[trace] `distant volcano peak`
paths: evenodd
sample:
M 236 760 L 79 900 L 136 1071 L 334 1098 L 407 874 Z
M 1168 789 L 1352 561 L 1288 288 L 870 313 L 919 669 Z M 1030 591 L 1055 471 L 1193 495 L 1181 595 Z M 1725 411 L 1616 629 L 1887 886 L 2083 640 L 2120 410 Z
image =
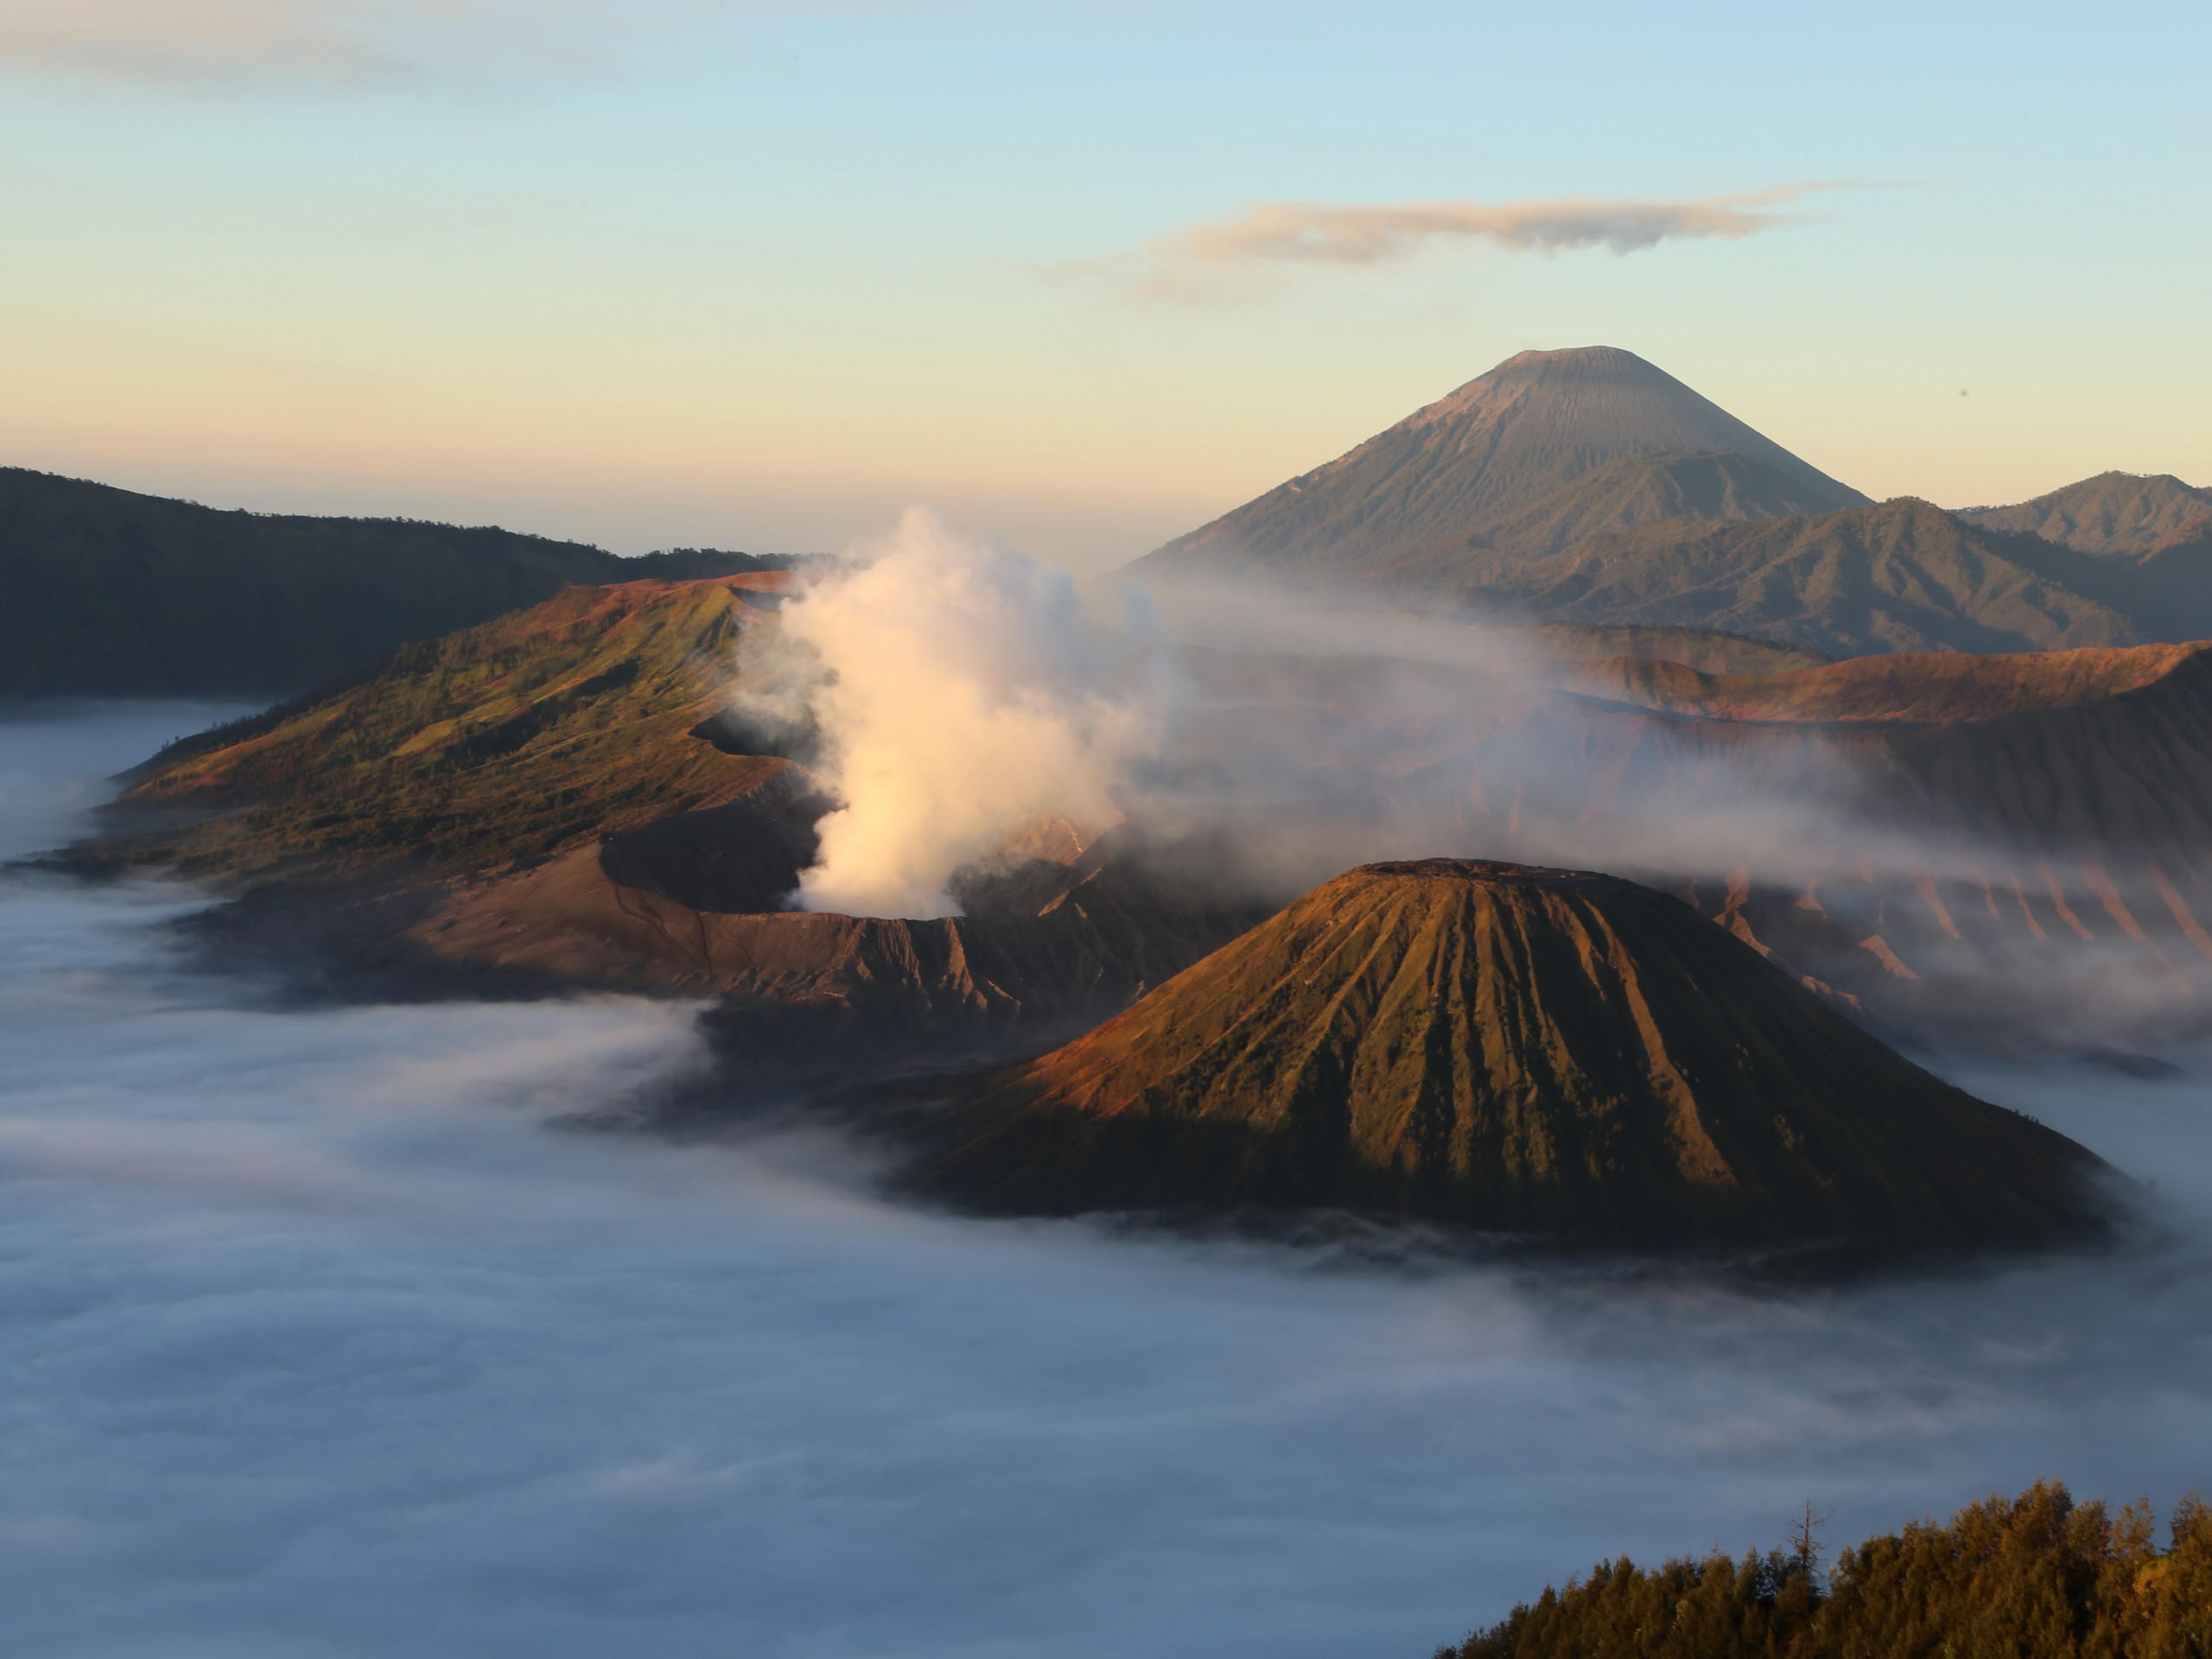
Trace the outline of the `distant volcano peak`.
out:
M 1517 354 L 1332 461 L 1254 500 L 1139 562 L 1145 575 L 1170 576 L 1255 570 L 1329 578 L 1370 575 L 1427 550 L 1469 546 L 1501 521 L 1541 512 L 1588 517 L 1559 498 L 1588 474 L 1638 457 L 1737 455 L 1765 474 L 1764 486 L 1742 496 L 1766 504 L 1751 516 L 1827 512 L 1865 504 L 1867 499 L 1816 469 L 1647 360 L 1618 346 L 1592 346 Z
M 1600 345 L 1522 351 L 1503 360 L 1481 378 L 1541 373 L 1592 376 L 1640 377 L 1674 385 L 1681 384 L 1647 360 L 1625 348 Z

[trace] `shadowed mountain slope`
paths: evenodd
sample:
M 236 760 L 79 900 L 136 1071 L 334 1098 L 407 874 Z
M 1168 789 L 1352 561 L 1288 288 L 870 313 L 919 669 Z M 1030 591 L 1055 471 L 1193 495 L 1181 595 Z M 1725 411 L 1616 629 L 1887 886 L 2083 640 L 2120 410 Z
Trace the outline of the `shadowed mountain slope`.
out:
M 2184 640 L 2212 635 L 2212 496 L 2170 478 L 2107 474 L 2023 505 L 1951 514 L 1909 498 L 1872 505 L 1632 354 L 1607 348 L 1522 354 L 1353 450 L 1137 561 L 1127 572 L 1160 590 L 1249 584 L 1345 594 L 1517 622 L 1707 628 L 1772 639 L 1835 655 L 1935 650 L 2006 652 Z
M 550 597 L 567 584 L 702 576 L 770 566 L 746 555 L 692 550 L 626 560 L 597 548 L 506 531 L 399 520 L 303 517 L 221 511 L 41 473 L 0 467 L 0 697 L 270 695 L 297 691 L 365 667 L 407 640 L 428 639 Z
M 1516 630 L 1515 639 L 1525 641 L 1535 655 L 1558 659 L 1623 658 L 1666 661 L 1715 674 L 1779 672 L 1819 665 L 1834 659 L 1818 650 L 1719 630 L 1691 627 L 1582 626 L 1569 624 L 1538 624 Z
M 1539 556 L 1568 549 L 1605 531 L 1671 521 L 1757 521 L 1821 512 L 1860 503 L 1853 492 L 1811 489 L 1777 467 L 1739 454 L 1633 454 L 1594 468 L 1523 509 L 1488 518 L 1476 531 L 1392 556 L 1378 556 L 1376 572 L 1416 575 L 1458 558 L 1461 548 Z
M 2010 533 L 2031 534 L 2089 554 L 2144 557 L 2189 544 L 2212 545 L 2212 492 L 2195 488 L 2168 474 L 2139 475 L 2113 470 L 2018 505 L 1963 510 L 1956 516 L 1987 528 Z
M 1710 675 L 1639 658 L 1572 665 L 1541 683 L 1485 687 L 1467 676 L 1432 689 L 1400 676 L 1323 687 L 1301 741 L 1312 808 L 1265 817 L 1253 835 L 1309 880 L 1364 859 L 1409 853 L 1462 853 L 1606 868 L 1667 888 L 1778 962 L 1849 995 L 1885 1024 L 1955 1041 L 2120 1048 L 2205 1030 L 2212 1007 L 2212 645 L 1974 656 L 1954 652 L 1873 657 L 1777 675 Z M 1255 753 L 1283 715 L 1248 715 L 1232 703 L 1210 717 L 1207 741 L 1224 754 Z
M 1368 866 L 1332 880 L 1082 1039 L 998 1078 L 925 1169 L 926 1183 L 990 1209 L 1062 1213 L 1103 1208 L 1195 1211 L 1334 1207 L 1580 1243 L 1661 1247 L 1839 1246 L 1877 1255 L 2066 1243 L 2100 1230 L 2092 1154 L 2023 1117 L 1972 1098 L 1904 1060 L 1678 900 L 1612 877 L 1454 860 Z
M 1386 573 L 1395 582 L 1446 579 L 1467 546 L 1548 550 L 1595 530 L 1670 513 L 1753 517 L 1834 511 L 1865 500 L 1644 360 L 1612 347 L 1522 353 L 1350 451 L 1136 562 L 1130 572 L 1148 579 L 1263 574 L 1288 579 L 1358 580 Z
M 2195 644 L 1981 656 L 1953 652 L 1900 654 L 1860 658 L 1778 673 L 1701 673 L 1678 662 L 1623 656 L 1592 664 L 1580 675 L 1580 684 L 1654 709 L 1735 721 L 1952 724 L 2076 707 L 2126 695 L 2160 681 L 2186 665 L 2201 674 L 2207 647 Z
M 2113 568 L 2033 536 L 2005 534 L 1967 524 L 1923 501 L 1905 498 L 1831 514 L 1747 524 L 1656 524 L 1603 534 L 1547 559 L 1492 556 L 1469 567 L 1472 581 L 1462 596 L 1503 616 L 1576 623 L 1702 626 L 1757 634 L 1842 656 L 1900 651 L 1999 652 L 2133 645 L 2149 639 L 2184 638 Z

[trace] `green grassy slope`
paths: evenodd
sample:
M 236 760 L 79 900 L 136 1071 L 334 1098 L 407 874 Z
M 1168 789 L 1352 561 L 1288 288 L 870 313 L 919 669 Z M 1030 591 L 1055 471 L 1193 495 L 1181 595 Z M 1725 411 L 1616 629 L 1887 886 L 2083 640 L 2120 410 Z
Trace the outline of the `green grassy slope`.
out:
M 274 695 L 300 690 L 365 667 L 405 641 L 432 638 L 550 597 L 568 583 L 695 577 L 760 566 L 746 555 L 691 551 L 626 560 L 596 548 L 511 532 L 407 521 L 264 515 L 205 507 L 22 469 L 0 468 L 0 696 Z
M 689 732 L 728 698 L 734 643 L 753 612 L 743 583 L 775 580 L 760 575 L 672 584 L 649 582 L 566 590 L 545 603 L 430 642 L 409 645 L 359 683 L 179 745 L 151 763 L 118 805 L 124 822 L 155 822 L 105 847 L 108 855 L 175 861 L 194 874 L 236 876 L 297 865 L 338 875 L 397 869 L 458 873 L 543 856 L 594 835 L 729 798 L 786 764 L 771 758 L 730 755 Z

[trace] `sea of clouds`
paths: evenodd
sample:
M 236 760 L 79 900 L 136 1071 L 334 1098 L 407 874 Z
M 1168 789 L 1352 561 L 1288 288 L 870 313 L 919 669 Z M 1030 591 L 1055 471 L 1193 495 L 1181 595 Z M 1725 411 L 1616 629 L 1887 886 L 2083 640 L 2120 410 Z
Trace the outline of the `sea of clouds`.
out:
M 1841 1541 L 2050 1473 L 2117 1498 L 2212 1484 L 2212 1303 L 2202 1294 L 2212 1203 L 2212 1063 L 2164 1083 L 2091 1073 L 1980 1073 L 1961 1080 L 2068 1130 L 2158 1189 L 2171 1243 L 2095 1259 L 1808 1294 L 1558 1270 L 1389 1271 L 1282 1249 L 1131 1236 L 1088 1224 L 985 1223 L 904 1207 L 875 1196 L 863 1157 L 826 1138 L 683 1146 L 565 1126 L 701 1062 L 690 1005 L 632 999 L 299 1009 L 255 983 L 195 972 L 162 925 L 206 899 L 163 881 L 89 887 L 29 870 L 0 880 L 0 1649 L 41 1655 L 835 1656 L 1418 1656 L 1594 1558 L 1772 1543 L 1802 1500 L 1832 1510 Z M 74 834 L 103 777 L 211 711 L 142 707 L 0 722 L 0 854 L 24 854 Z

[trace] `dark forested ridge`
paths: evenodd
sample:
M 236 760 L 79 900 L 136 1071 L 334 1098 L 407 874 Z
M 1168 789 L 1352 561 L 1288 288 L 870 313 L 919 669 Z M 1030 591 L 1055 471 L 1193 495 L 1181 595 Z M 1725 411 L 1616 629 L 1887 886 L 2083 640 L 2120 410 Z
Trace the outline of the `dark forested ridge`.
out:
M 2113 1515 L 2101 1501 L 2077 1505 L 2062 1484 L 2039 1483 L 2014 1500 L 1997 1496 L 1960 1510 L 1947 1524 L 1916 1523 L 1843 1551 L 1824 1580 L 1810 1524 L 1784 1550 L 1670 1560 L 1651 1571 L 1621 1558 L 1516 1609 L 1504 1622 L 1436 1650 L 1435 1659 L 2202 1659 L 2212 1653 L 2212 1508 L 2192 1494 L 2176 1508 L 2168 1547 L 2159 1548 L 2155 1516 L 2141 1500 Z
M 397 519 L 327 518 L 227 512 L 26 469 L 0 468 L 0 697 L 141 696 L 257 696 L 299 690 L 365 667 L 405 642 L 440 636 L 548 598 L 569 584 L 691 579 L 791 563 L 696 549 L 626 559 L 595 547 L 509 531 Z

